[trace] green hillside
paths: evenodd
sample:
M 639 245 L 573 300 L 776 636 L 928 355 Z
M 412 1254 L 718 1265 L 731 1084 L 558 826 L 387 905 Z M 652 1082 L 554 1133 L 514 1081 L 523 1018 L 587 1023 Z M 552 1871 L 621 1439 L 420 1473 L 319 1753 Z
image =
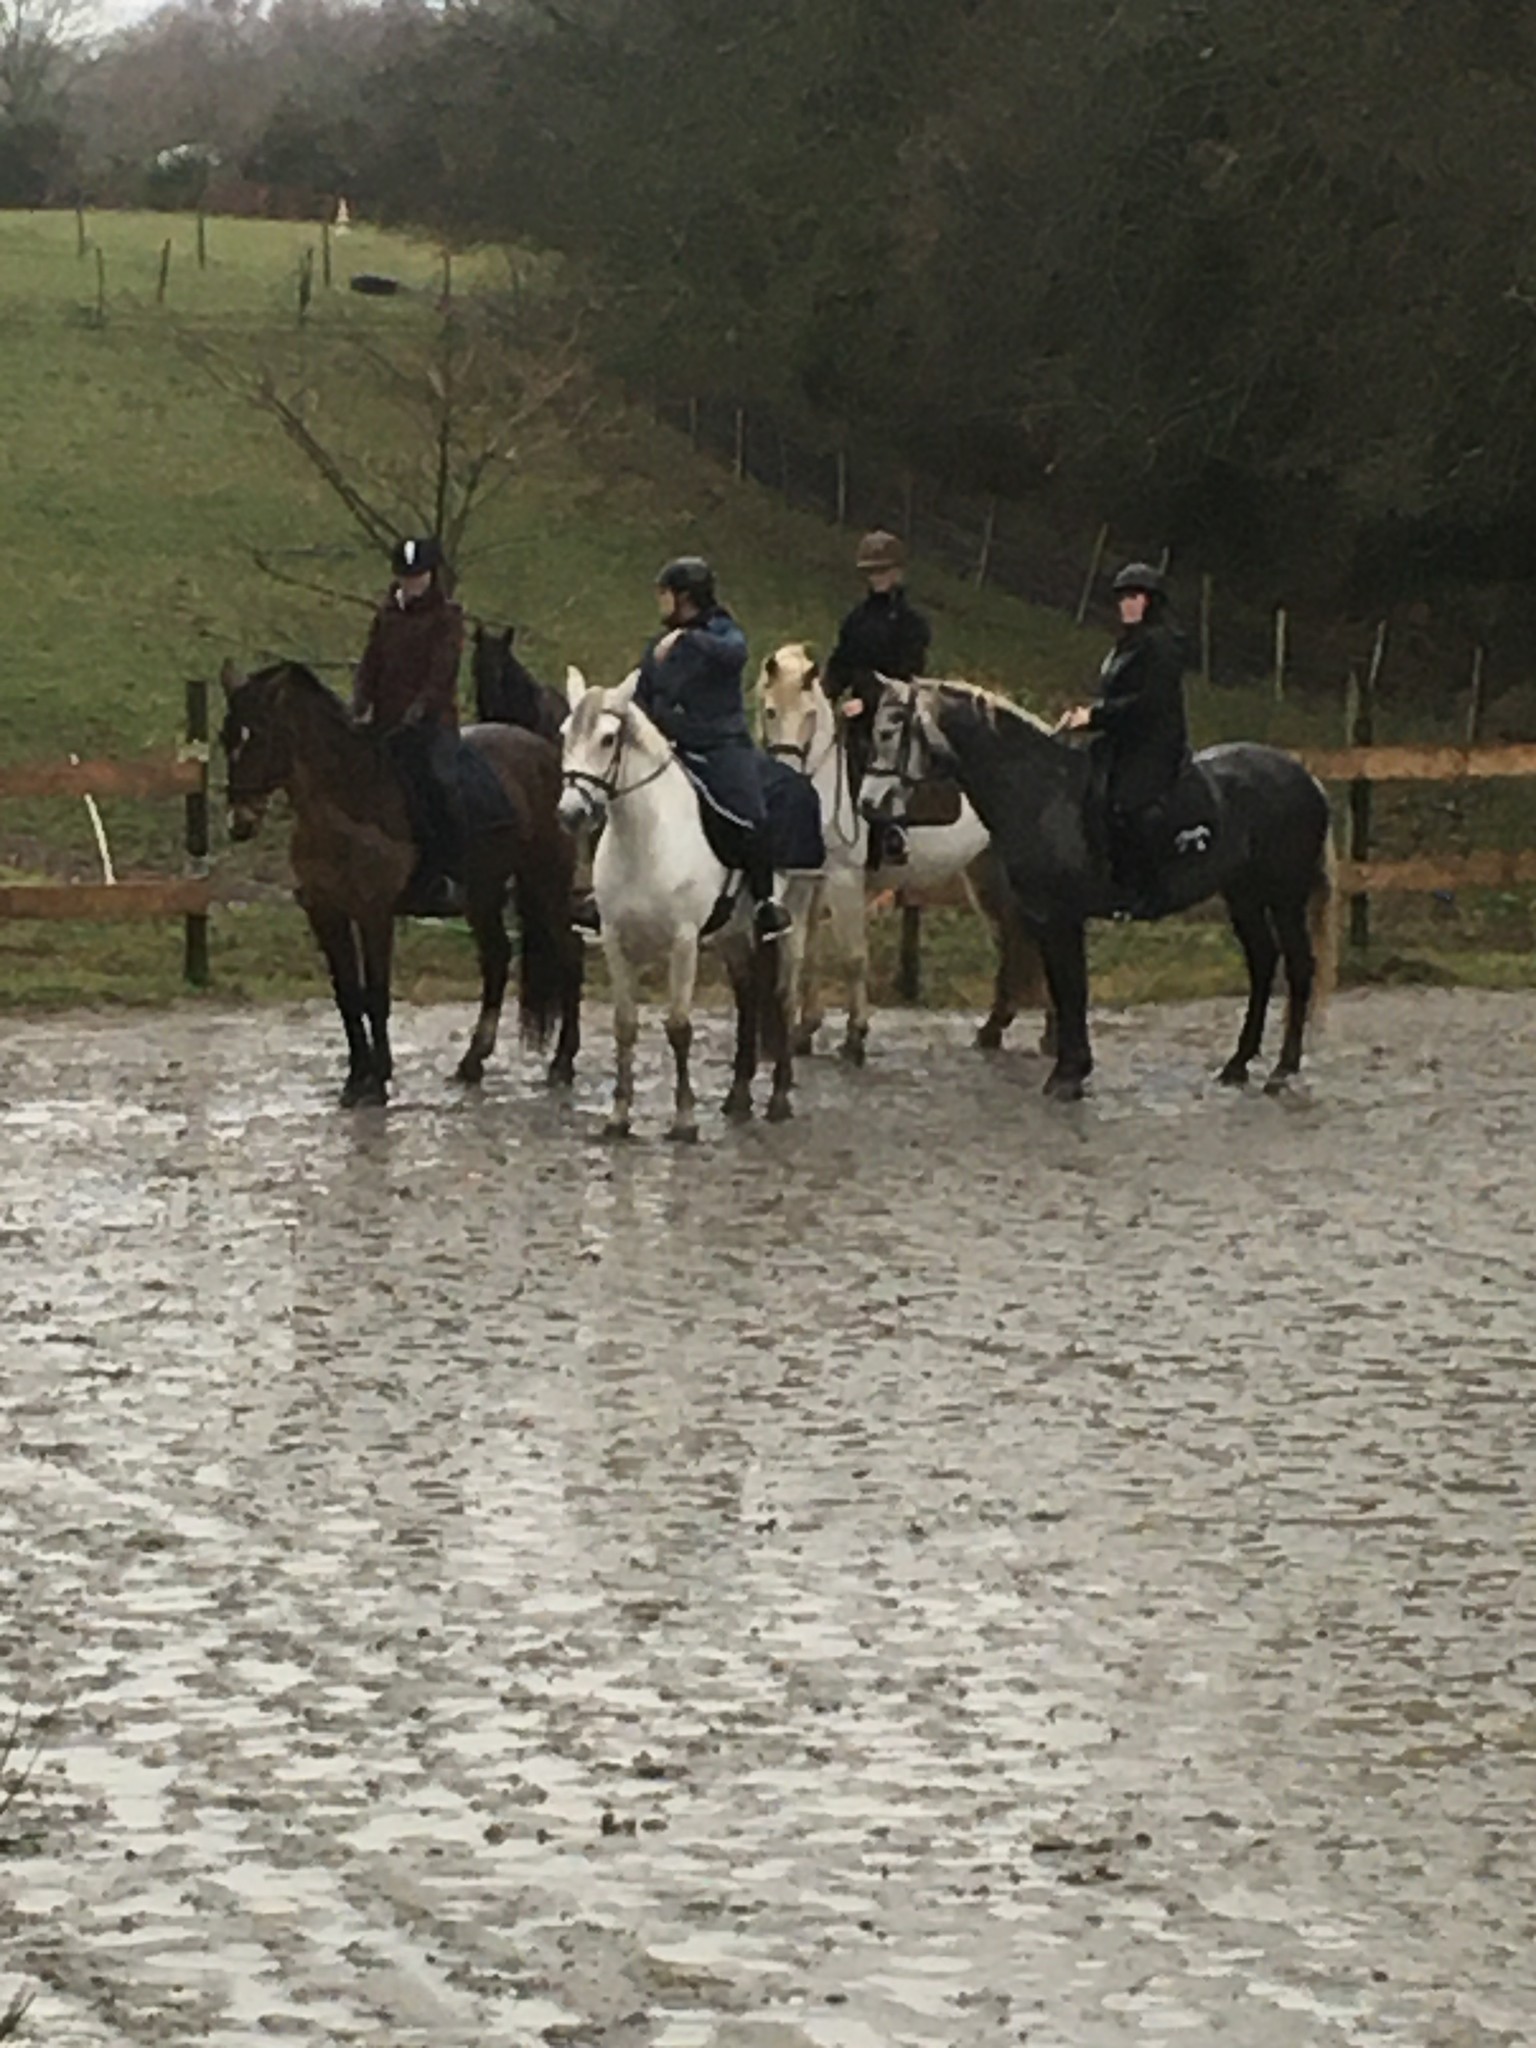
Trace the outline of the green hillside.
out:
M 301 224 L 210 220 L 206 269 L 197 267 L 195 224 L 188 216 L 92 215 L 82 255 L 73 214 L 0 215 L 0 428 L 7 456 L 0 522 L 8 616 L 0 691 L 0 759 L 131 753 L 177 739 L 185 677 L 287 654 L 307 660 L 343 686 L 382 567 L 333 495 L 266 416 L 206 373 L 195 346 L 213 345 L 227 371 L 254 380 L 265 365 L 325 388 L 325 432 L 355 444 L 393 432 L 376 389 L 336 386 L 336 362 L 360 333 L 384 347 L 421 345 L 442 274 L 432 245 L 360 229 L 334 244 L 335 289 L 320 284 L 317 229 Z M 471 613 L 519 624 L 524 658 L 554 680 L 572 660 L 598 678 L 624 672 L 653 623 L 652 573 L 666 555 L 693 548 L 710 555 L 759 655 L 788 637 L 823 642 L 855 593 L 849 535 L 732 479 L 642 412 L 597 393 L 564 440 L 534 436 L 528 460 L 474 528 L 461 593 Z M 1042 709 L 1088 689 L 1104 641 L 1058 615 L 924 571 L 914 577 L 944 669 L 1001 685 Z M 178 947 L 171 931 L 0 924 L 0 1001 L 173 994 Z M 214 971 L 220 995 L 319 987 L 298 917 L 283 901 L 282 831 L 275 823 L 254 850 L 216 846 L 219 876 L 252 902 L 216 921 Z M 0 861 L 8 875 L 96 875 L 95 846 L 80 803 L 0 805 Z M 1213 929 L 1110 944 L 1122 993 L 1233 984 L 1236 954 Z M 176 865 L 177 805 L 109 804 L 106 824 L 120 869 Z M 468 949 L 457 932 L 411 933 L 403 989 L 420 993 L 462 984 Z M 971 996 L 984 965 L 963 919 L 950 931 L 937 919 L 932 997 Z M 507 257 L 489 250 L 454 258 L 455 291 L 506 284 Z M 1198 707 L 1204 726 L 1254 729 L 1257 707 L 1228 695 Z M 414 289 L 399 298 L 364 298 L 343 287 L 359 271 L 387 272 Z M 314 299 L 301 329 L 296 281 L 307 250 L 317 252 Z M 291 587 L 261 569 L 258 556 L 324 592 Z M 164 304 L 155 297 L 164 240 L 172 251 Z

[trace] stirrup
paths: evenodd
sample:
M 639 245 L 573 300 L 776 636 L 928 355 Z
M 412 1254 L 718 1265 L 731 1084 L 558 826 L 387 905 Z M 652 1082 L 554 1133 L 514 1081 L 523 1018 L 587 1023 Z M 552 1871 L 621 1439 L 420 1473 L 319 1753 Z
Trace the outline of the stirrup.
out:
M 759 940 L 765 942 L 775 942 L 787 934 L 793 927 L 793 919 L 783 905 L 772 897 L 757 903 L 754 913 L 754 929 Z

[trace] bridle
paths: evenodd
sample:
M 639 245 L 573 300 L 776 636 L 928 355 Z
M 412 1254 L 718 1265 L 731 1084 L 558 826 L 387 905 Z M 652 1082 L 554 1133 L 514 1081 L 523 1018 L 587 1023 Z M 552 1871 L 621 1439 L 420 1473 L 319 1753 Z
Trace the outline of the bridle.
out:
M 899 737 L 894 764 L 886 774 L 905 791 L 910 791 L 926 781 L 931 769 L 931 763 L 925 762 L 921 773 L 913 773 L 911 763 L 918 720 L 918 705 L 915 685 L 907 685 L 908 693 L 900 714 Z
M 631 730 L 629 719 L 620 712 L 618 738 L 611 768 L 607 776 L 577 768 L 564 769 L 562 777 L 563 786 L 574 789 L 590 801 L 599 797 L 608 809 L 657 780 L 673 765 L 675 757 L 671 751 L 655 766 L 633 783 L 620 786 L 620 777 Z

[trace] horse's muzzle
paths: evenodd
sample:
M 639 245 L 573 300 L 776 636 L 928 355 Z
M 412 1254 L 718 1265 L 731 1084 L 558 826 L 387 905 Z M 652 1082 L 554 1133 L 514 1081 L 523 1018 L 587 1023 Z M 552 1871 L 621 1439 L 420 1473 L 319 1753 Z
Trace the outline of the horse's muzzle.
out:
M 245 802 L 230 803 L 227 818 L 228 833 L 232 841 L 245 842 L 255 837 L 263 821 L 265 805 Z
M 860 812 L 866 822 L 872 824 L 884 822 L 901 822 L 897 809 L 897 793 L 895 785 L 889 785 L 882 791 L 873 795 L 866 793 L 860 801 Z
M 568 784 L 563 790 L 558 801 L 557 814 L 560 823 L 569 831 L 574 832 L 599 823 L 601 816 L 601 806 L 591 792 L 581 786 Z

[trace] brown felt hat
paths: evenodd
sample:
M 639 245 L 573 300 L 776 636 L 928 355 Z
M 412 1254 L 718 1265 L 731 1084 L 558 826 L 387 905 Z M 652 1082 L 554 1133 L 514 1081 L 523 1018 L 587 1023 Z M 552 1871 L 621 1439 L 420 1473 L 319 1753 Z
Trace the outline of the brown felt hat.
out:
M 865 534 L 859 542 L 854 564 L 860 572 L 903 569 L 906 565 L 906 551 L 900 539 L 888 531 L 878 529 Z

